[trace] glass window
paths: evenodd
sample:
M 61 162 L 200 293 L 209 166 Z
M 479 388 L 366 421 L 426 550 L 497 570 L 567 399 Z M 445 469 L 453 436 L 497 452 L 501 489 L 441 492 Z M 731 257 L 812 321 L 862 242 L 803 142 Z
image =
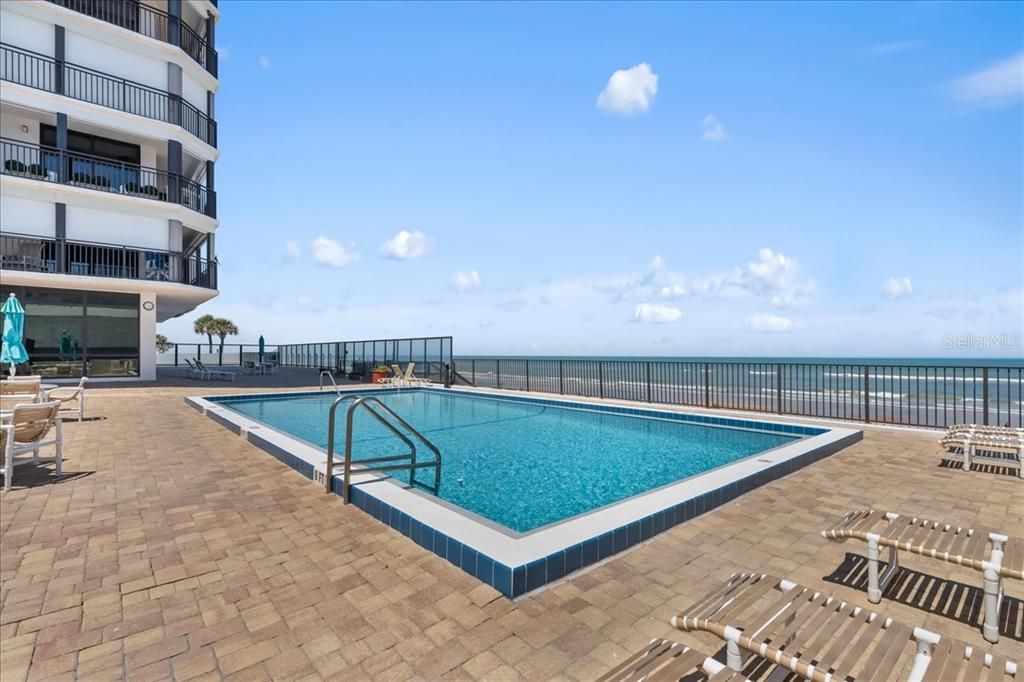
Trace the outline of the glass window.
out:
M 85 322 L 86 326 L 88 370 L 90 376 L 138 376 L 139 336 L 139 322 L 138 299 L 137 295 L 89 292 L 87 296 L 87 302 Z
M 76 291 L 26 288 L 16 293 L 26 310 L 24 343 L 30 359 L 29 368 L 31 373 L 51 377 L 80 377 L 83 371 L 84 343 L 83 314 L 84 308 L 84 294 Z

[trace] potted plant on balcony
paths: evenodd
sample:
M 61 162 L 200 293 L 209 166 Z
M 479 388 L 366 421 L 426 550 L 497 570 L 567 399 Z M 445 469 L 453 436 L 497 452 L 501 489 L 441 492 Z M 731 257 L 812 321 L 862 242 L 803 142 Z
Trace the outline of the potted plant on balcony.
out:
M 373 369 L 371 375 L 371 381 L 375 384 L 382 383 L 382 380 L 387 378 L 389 373 L 388 367 L 383 364 L 378 364 Z

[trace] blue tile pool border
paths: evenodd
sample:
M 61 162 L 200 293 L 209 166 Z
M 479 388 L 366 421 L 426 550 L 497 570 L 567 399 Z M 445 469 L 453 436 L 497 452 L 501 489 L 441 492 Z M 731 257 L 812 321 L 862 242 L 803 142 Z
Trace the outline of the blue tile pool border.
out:
M 350 502 L 422 547 L 489 585 L 508 598 L 516 598 L 608 558 L 676 526 L 713 510 L 755 489 L 827 457 L 860 440 L 863 432 L 851 431 L 842 437 L 706 492 L 528 562 L 510 566 L 488 555 L 485 549 L 465 544 L 387 503 L 358 484 L 351 487 Z M 675 414 L 667 411 L 509 395 L 509 400 L 543 403 L 635 415 L 677 419 L 684 422 L 787 433 L 803 436 L 821 435 L 834 429 L 702 415 Z M 231 422 L 230 418 L 205 408 L 204 403 L 222 404 L 257 399 L 282 399 L 323 395 L 318 392 L 289 392 L 185 399 L 187 403 L 309 479 L 314 479 L 314 466 L 259 434 Z M 472 396 L 505 399 L 504 395 L 445 389 Z M 340 477 L 335 476 L 331 486 L 333 493 L 341 495 Z M 367 392 L 364 387 L 346 393 Z M 375 391 L 392 391 L 396 389 L 371 389 Z M 426 388 L 400 390 L 439 390 Z M 764 427 L 791 427 L 786 429 Z

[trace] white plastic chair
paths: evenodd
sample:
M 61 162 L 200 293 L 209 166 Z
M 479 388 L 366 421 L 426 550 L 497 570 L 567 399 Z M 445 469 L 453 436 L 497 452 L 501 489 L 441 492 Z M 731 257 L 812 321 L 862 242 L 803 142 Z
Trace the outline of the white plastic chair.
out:
M 59 412 L 61 402 L 57 400 L 48 402 L 16 405 L 9 419 L 0 424 L 0 447 L 4 454 L 3 474 L 5 492 L 11 489 L 14 468 L 21 464 L 40 461 L 39 450 L 43 447 L 53 445 L 56 451 L 54 460 L 56 465 L 56 476 L 60 476 L 62 472 L 62 422 Z M 22 458 L 19 462 L 18 455 L 31 453 L 31 458 Z M 51 429 L 54 430 L 54 438 L 46 441 Z

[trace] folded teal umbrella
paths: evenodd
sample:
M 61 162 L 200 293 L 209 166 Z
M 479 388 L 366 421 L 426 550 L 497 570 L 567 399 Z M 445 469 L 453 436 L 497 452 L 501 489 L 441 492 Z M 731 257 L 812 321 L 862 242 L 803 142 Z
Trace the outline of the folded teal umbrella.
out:
M 265 341 L 263 335 L 260 335 L 258 342 L 258 358 L 260 363 L 262 363 L 264 359 L 265 351 Z
M 0 311 L 3 315 L 2 347 L 0 345 L 0 363 L 8 363 L 10 367 L 10 372 L 13 377 L 15 370 L 15 365 L 28 362 L 29 356 L 22 342 L 25 313 L 24 309 L 12 292 Z

